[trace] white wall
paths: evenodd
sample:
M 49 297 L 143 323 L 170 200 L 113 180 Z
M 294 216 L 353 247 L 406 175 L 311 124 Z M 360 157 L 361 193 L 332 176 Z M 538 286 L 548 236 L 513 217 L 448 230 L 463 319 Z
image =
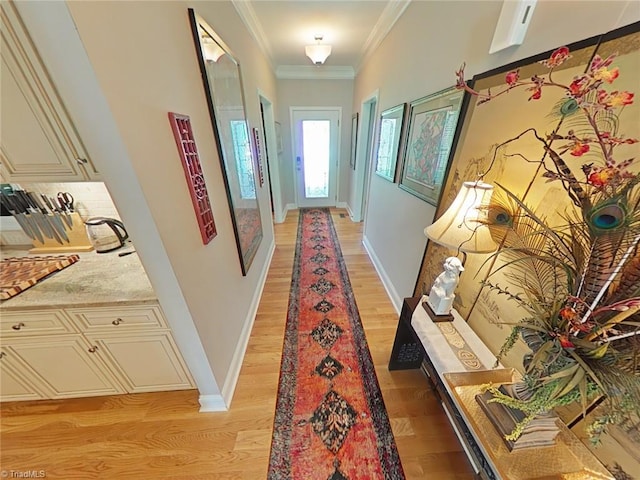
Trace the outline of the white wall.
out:
M 33 35 L 40 41 L 41 53 L 80 133 L 103 176 L 116 206 L 127 226 L 181 349 L 203 395 L 217 396 L 221 393 L 227 406 L 231 397 L 274 245 L 267 184 L 258 191 L 264 237 L 247 276 L 242 277 L 223 179 L 187 14 L 190 2 L 175 1 L 140 2 L 25 2 L 24 13 L 31 12 Z M 194 2 L 196 10 L 227 43 L 243 67 L 245 95 L 250 126 L 258 126 L 260 122 L 257 89 L 275 100 L 275 79 L 267 62 L 253 42 L 231 3 L 221 2 Z M 166 112 L 176 112 L 190 115 L 218 233 L 208 245 L 203 245 Z M 66 11 L 67 6 L 75 25 L 58 21 L 53 13 Z
M 567 1 L 543 0 L 538 2 L 524 44 L 490 55 L 488 51 L 503 1 L 413 1 L 374 54 L 358 73 L 355 81 L 354 108 L 372 91 L 379 89 L 379 111 L 416 99 L 454 85 L 455 71 L 465 61 L 468 79 L 478 73 L 631 23 L 640 20 L 640 4 L 636 1 Z M 426 243 L 423 229 L 433 221 L 436 208 L 373 174 L 364 231 L 365 241 L 398 310 L 403 297 L 412 296 Z
M 296 204 L 292 138 L 289 107 L 342 107 L 342 118 L 340 132 L 341 139 L 338 178 L 338 202 L 345 202 L 348 197 L 349 185 L 349 169 L 352 109 L 353 97 L 353 80 L 278 80 L 277 95 L 279 107 L 276 111 L 276 120 L 280 122 L 282 126 L 283 153 L 280 160 L 281 184 L 283 198 L 285 204 Z

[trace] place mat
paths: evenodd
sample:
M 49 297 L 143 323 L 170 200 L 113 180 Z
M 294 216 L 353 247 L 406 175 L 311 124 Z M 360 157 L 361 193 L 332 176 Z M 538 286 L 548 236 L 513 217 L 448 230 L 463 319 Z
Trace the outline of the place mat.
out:
M 68 256 L 41 256 L 19 257 L 12 257 L 5 259 L 0 262 L 0 300 L 6 300 L 18 294 L 34 285 L 52 273 L 63 269 L 78 261 L 79 255 L 70 255 Z

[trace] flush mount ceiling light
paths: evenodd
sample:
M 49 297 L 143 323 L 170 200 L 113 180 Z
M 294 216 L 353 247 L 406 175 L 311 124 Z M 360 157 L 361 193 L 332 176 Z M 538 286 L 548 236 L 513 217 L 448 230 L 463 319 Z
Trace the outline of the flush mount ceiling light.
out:
M 305 54 L 312 60 L 315 65 L 322 65 L 331 53 L 332 46 L 328 45 L 321 45 L 320 43 L 324 37 L 321 35 L 316 35 L 315 39 L 318 44 L 305 46 Z

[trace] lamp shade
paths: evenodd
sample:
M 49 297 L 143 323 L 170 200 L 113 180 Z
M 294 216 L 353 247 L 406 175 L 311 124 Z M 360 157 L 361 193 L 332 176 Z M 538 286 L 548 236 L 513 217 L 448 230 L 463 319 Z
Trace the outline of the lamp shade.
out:
M 305 54 L 312 60 L 314 64 L 318 65 L 323 64 L 328 57 L 331 53 L 332 47 L 329 45 L 323 45 L 317 44 L 315 45 L 309 45 L 305 47 Z
M 485 214 L 478 208 L 483 204 L 487 205 L 491 198 L 494 186 L 480 181 L 475 182 L 464 182 L 460 191 L 451 206 L 432 224 L 424 229 L 425 235 L 433 241 L 446 247 L 469 253 L 487 253 L 495 251 L 497 247 L 490 234 L 489 228 L 480 221 Z

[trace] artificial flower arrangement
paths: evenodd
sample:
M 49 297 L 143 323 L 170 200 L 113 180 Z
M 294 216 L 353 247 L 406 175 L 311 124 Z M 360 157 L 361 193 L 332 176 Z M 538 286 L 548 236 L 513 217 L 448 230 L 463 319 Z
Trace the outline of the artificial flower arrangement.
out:
M 505 355 L 520 335 L 532 351 L 524 360 L 524 381 L 531 396 L 527 399 L 513 398 L 492 387 L 493 401 L 521 410 L 526 416 L 507 439 L 516 440 L 533 417 L 559 406 L 580 401 L 584 412 L 591 401 L 601 398 L 606 406 L 606 415 L 598 418 L 588 429 L 595 442 L 607 425 L 638 417 L 640 408 L 640 173 L 632 173 L 634 158 L 616 158 L 620 146 L 638 143 L 637 139 L 627 137 L 620 132 L 619 113 L 635 99 L 632 92 L 612 89 L 621 72 L 613 65 L 615 54 L 605 58 L 595 55 L 584 74 L 577 76 L 568 84 L 557 83 L 553 78 L 554 70 L 570 58 L 569 48 L 561 47 L 542 63 L 549 69 L 546 75 L 520 79 L 518 69 L 507 73 L 505 88 L 495 93 L 474 91 L 464 80 L 464 64 L 457 73 L 457 87 L 479 98 L 477 104 L 488 102 L 517 88 L 526 88 L 531 102 L 555 91 L 560 93 L 558 102 L 559 120 L 552 132 L 543 133 L 531 128 L 499 146 L 495 152 L 529 134 L 541 145 L 545 154 L 538 161 L 548 182 L 560 182 L 574 208 L 560 214 L 560 225 L 550 225 L 542 212 L 537 212 L 516 194 L 501 186 L 486 210 L 486 221 L 499 247 L 492 259 L 501 258 L 502 264 L 493 272 L 502 270 L 517 292 L 493 282 L 490 275 L 484 283 L 484 287 L 515 302 L 527 313 L 513 327 L 498 356 Z M 587 160 L 575 173 L 564 159 L 577 157 Z

